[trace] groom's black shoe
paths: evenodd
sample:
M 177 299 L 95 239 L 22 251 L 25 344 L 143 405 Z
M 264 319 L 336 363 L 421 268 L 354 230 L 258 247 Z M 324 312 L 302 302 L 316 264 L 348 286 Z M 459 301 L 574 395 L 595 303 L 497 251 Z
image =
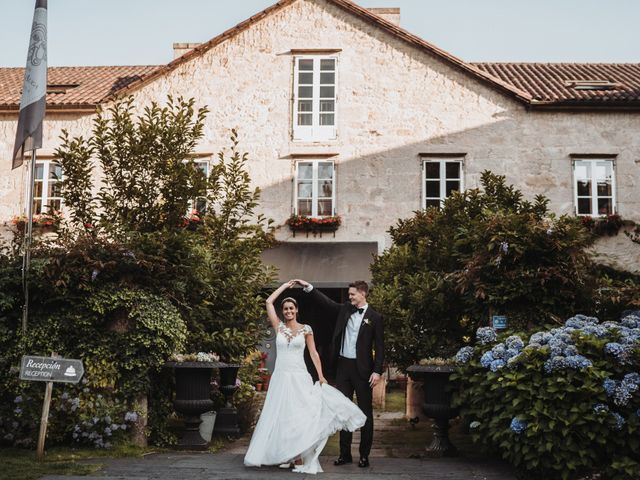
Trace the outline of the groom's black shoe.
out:
M 369 467 L 369 462 L 368 457 L 361 457 L 358 463 L 358 467 L 362 468 Z
M 353 462 L 352 457 L 340 456 L 339 456 L 337 460 L 334 461 L 334 465 L 339 466 L 352 463 Z

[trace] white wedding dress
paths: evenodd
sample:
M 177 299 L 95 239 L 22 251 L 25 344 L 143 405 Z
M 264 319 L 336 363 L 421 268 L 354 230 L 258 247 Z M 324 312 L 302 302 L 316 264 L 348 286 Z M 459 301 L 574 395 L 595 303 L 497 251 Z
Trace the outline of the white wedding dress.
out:
M 301 457 L 304 464 L 294 467 L 293 472 L 314 474 L 322 471 L 318 458 L 327 441 L 328 437 L 339 430 L 355 431 L 366 423 L 366 416 L 355 404 L 336 389 L 327 384 L 313 383 L 304 361 L 305 336 L 313 333 L 310 326 L 306 325 L 297 331 L 293 331 L 280 322 L 276 337 L 277 358 L 262 411 L 243 462 L 246 466 L 257 467 L 264 465 L 277 465 L 291 462 Z

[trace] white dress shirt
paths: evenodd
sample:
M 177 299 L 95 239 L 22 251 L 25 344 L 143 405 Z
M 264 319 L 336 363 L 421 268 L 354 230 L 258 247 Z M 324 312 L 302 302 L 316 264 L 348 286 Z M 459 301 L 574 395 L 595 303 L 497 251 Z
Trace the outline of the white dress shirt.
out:
M 356 310 L 350 317 L 347 323 L 343 339 L 343 343 L 341 348 L 340 355 L 346 358 L 352 359 L 356 359 L 356 343 L 360 327 L 365 316 L 368 305 L 367 303 L 362 307 L 358 307 L 363 309 L 362 313 L 360 313 Z M 311 292 L 314 288 L 312 284 L 309 284 L 302 290 L 307 293 Z
M 356 359 L 356 343 L 359 331 L 368 306 L 366 303 L 363 307 L 358 307 L 364 309 L 361 314 L 357 310 L 350 316 L 345 329 L 340 355 L 346 358 L 352 359 Z

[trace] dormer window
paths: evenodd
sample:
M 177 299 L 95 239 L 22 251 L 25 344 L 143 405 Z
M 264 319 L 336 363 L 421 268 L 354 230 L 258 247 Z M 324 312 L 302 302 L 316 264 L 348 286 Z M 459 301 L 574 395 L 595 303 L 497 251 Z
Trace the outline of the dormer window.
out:
M 565 86 L 572 88 L 575 90 L 609 90 L 614 89 L 620 86 L 616 83 L 611 81 L 605 80 L 565 80 Z
M 67 93 L 68 90 L 73 89 L 79 86 L 79 84 L 48 84 L 46 93 L 49 94 L 63 94 Z

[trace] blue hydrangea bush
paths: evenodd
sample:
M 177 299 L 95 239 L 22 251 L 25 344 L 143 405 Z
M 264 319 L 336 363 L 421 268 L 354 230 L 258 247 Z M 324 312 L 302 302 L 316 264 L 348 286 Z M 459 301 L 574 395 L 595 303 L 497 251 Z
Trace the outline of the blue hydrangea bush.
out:
M 108 449 L 117 444 L 128 441 L 130 429 L 138 419 L 138 413 L 130 410 L 124 402 L 107 390 L 102 394 L 84 380 L 79 386 L 57 384 L 54 390 L 50 407 L 47 435 L 48 444 L 64 444 Z M 44 384 L 39 382 L 33 382 L 11 401 L 0 406 L 0 446 L 10 446 L 31 448 L 35 447 L 39 428 L 42 405 L 42 392 Z
M 625 312 L 619 322 L 600 322 L 597 318 L 579 315 L 570 318 L 560 327 L 527 335 L 497 334 L 491 327 L 477 330 L 475 346 L 465 346 L 454 357 L 460 368 L 454 377 L 460 388 L 453 400 L 470 423 L 470 429 L 473 439 L 522 470 L 548 478 L 577 479 L 595 475 L 599 478 L 624 479 L 640 479 L 640 311 Z

